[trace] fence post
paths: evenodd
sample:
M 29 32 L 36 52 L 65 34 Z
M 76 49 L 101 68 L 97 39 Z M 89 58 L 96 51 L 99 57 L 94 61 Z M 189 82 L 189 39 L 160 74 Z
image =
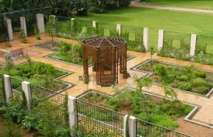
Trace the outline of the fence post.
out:
M 22 84 L 22 90 L 24 91 L 26 102 L 27 100 L 27 105 L 29 111 L 30 109 L 30 102 L 32 97 L 30 83 L 26 81 L 23 81 Z
M 127 126 L 128 122 L 127 124 L 128 116 L 129 115 L 125 115 L 124 117 L 124 121 L 123 125 L 124 123 L 124 128 L 123 133 L 124 137 L 125 137 L 129 136 L 127 135 L 128 131 L 126 131 L 130 129 L 127 129 Z
M 149 49 L 148 44 L 148 28 L 146 26 L 143 30 L 143 43 L 146 51 L 148 51 L 148 47 Z
M 11 19 L 6 19 L 7 27 L 8 34 L 9 40 L 13 40 L 13 32 L 12 28 Z
M 24 16 L 20 17 L 20 19 L 21 28 L 24 32 L 26 37 L 27 35 L 27 31 L 26 22 L 26 18 Z
M 136 126 L 137 128 L 136 123 L 136 117 L 130 116 L 129 119 L 128 123 L 129 131 L 129 136 L 132 137 L 136 137 L 137 135 L 137 131 Z
M 5 91 L 6 99 L 6 103 L 9 103 L 10 99 L 12 96 L 12 92 L 11 81 L 11 77 L 8 75 L 4 75 L 4 83 Z
M 96 25 L 98 25 L 96 21 L 93 21 L 92 24 L 93 29 L 94 28 L 96 34 L 97 32 L 98 27 L 97 29 L 98 26 Z
M 71 18 L 71 33 L 73 30 L 75 35 L 76 33 L 76 23 L 75 18 Z
M 117 24 L 116 26 L 116 30 L 118 34 L 118 36 L 120 36 L 122 32 L 122 25 L 121 24 Z
M 68 106 L 69 120 L 69 125 L 71 129 L 73 126 L 77 126 L 77 111 L 75 105 L 76 107 L 76 98 L 71 96 L 69 96 L 68 101 Z
M 37 25 L 39 32 L 40 33 L 44 33 L 45 32 L 44 23 L 44 15 L 42 14 L 36 14 L 36 19 Z
M 196 44 L 197 34 L 191 34 L 191 38 L 190 47 L 190 55 L 193 56 L 195 55 Z
M 161 51 L 162 47 L 163 48 L 164 34 L 164 30 L 159 30 L 158 39 L 158 51 Z

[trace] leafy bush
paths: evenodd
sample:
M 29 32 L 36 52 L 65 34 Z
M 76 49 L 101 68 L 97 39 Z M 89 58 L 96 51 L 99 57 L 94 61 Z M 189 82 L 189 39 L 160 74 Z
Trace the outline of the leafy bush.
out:
M 167 75 L 167 70 L 165 66 L 160 64 L 158 64 L 153 67 L 154 72 L 162 77 L 168 76 Z
M 182 74 L 182 75 L 176 77 L 178 80 L 183 81 L 188 81 L 188 79 L 189 79 L 187 75 Z
M 176 129 L 178 127 L 178 123 L 174 120 L 167 116 L 163 114 L 159 115 L 152 114 L 151 118 L 151 122 L 152 122 L 158 125 L 172 129 Z
M 197 77 L 206 78 L 206 73 L 202 71 L 197 70 L 192 73 Z
M 178 88 L 181 88 L 179 89 L 190 91 L 191 89 L 191 83 L 187 82 L 179 82 L 178 84 Z

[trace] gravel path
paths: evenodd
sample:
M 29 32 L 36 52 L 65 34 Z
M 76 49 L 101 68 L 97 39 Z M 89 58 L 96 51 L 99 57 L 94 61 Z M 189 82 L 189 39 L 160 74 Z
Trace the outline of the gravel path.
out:
M 177 11 L 192 12 L 202 13 L 213 14 L 213 10 L 198 9 L 190 8 L 173 7 L 164 6 L 160 6 L 148 5 L 144 3 L 140 2 L 137 0 L 133 0 L 130 5 L 130 6 L 135 7 L 151 8 L 156 9 L 172 10 Z

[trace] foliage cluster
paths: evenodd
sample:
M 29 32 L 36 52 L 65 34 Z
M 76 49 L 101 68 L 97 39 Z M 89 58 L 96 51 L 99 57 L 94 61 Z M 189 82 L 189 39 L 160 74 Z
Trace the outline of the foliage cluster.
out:
M 14 125 L 13 123 L 21 125 L 21 126 L 29 131 L 34 131 L 33 136 L 37 136 L 58 137 L 69 137 L 69 129 L 67 125 L 68 120 L 66 122 L 64 118 L 66 109 L 64 104 L 68 104 L 65 100 L 63 104 L 56 105 L 52 102 L 48 100 L 46 100 L 41 102 L 35 101 L 37 100 L 32 100 L 31 106 L 31 110 L 29 112 L 27 109 L 25 104 L 24 103 L 24 99 L 19 96 L 13 96 L 10 101 L 7 105 L 0 108 L 1 114 L 7 123 L 9 122 L 10 125 L 6 124 L 7 128 L 12 130 L 11 131 L 7 131 L 7 130 L 3 131 L 4 134 L 9 133 L 12 135 L 10 136 L 18 137 L 19 134 L 15 135 L 16 131 L 15 133 L 14 127 L 10 127 Z
M 124 89 L 123 89 L 121 93 L 116 96 L 111 98 L 107 97 L 104 96 L 104 95 L 92 92 L 86 96 L 83 96 L 81 99 L 98 104 L 113 110 L 127 113 L 135 115 L 137 118 L 160 125 L 166 127 L 173 129 L 174 129 L 179 126 L 175 120 L 178 117 L 186 115 L 192 110 L 192 107 L 184 104 L 178 100 L 177 99 L 169 100 L 163 99 L 160 102 L 156 103 L 151 96 L 142 93 L 137 90 L 133 90 L 126 88 Z M 82 113 L 90 115 L 99 120 L 103 120 L 108 121 L 116 120 L 115 117 L 107 117 L 107 115 L 100 115 L 103 113 L 107 113 L 97 110 L 95 112 L 91 110 L 91 114 L 88 114 L 89 111 L 85 112 L 82 112 Z M 99 100 L 94 98 L 98 96 Z M 113 116 L 114 115 L 108 114 L 109 116 Z M 80 106 L 78 107 L 82 107 L 84 106 Z
M 66 74 L 66 72 L 61 71 L 54 68 L 51 64 L 47 64 L 40 62 L 29 62 L 27 63 L 13 66 L 8 68 L 8 66 L 4 71 L 4 73 L 9 75 L 13 78 L 12 79 L 11 83 L 13 88 L 19 90 L 21 89 L 21 85 L 20 82 L 24 80 L 31 82 L 31 84 L 37 85 L 40 86 L 54 90 L 58 90 L 58 88 L 63 88 L 65 85 L 58 82 L 54 80 L 56 78 L 62 76 Z
M 54 53 L 49 56 L 49 57 L 60 60 L 73 63 L 82 65 L 83 64 L 82 59 L 83 55 L 82 54 L 82 46 L 78 45 L 73 45 L 69 43 L 65 42 L 61 42 L 61 46 L 62 47 L 58 48 L 57 52 Z
M 212 78 L 212 74 L 195 68 L 196 67 L 191 66 L 181 67 L 173 65 L 165 64 L 155 61 L 153 61 L 153 71 L 151 68 L 151 61 L 148 61 L 138 68 L 141 70 L 144 70 L 150 72 L 154 71 L 154 75 L 151 77 L 154 77 L 154 82 L 160 83 L 163 85 L 167 85 L 174 88 L 178 88 L 184 90 L 190 91 L 196 93 L 202 94 L 206 94 L 211 90 L 212 86 L 212 82 L 213 82 Z

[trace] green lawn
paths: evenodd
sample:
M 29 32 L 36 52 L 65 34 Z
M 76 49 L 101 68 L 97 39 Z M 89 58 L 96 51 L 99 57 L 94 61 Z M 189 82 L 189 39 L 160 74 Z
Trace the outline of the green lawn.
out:
M 156 5 L 169 6 L 180 7 L 193 8 L 208 9 L 213 9 L 213 1 L 211 0 L 149 0 L 146 2 L 147 4 Z
M 107 13 L 103 14 L 92 14 L 87 17 L 84 17 L 84 19 L 93 20 L 100 22 L 111 23 L 115 24 L 120 23 L 120 24 L 133 26 L 140 27 L 148 27 L 149 29 L 149 36 L 150 46 L 154 46 L 156 49 L 157 45 L 158 35 L 158 30 L 161 29 L 183 33 L 193 33 L 201 35 L 212 36 L 213 36 L 213 28 L 212 24 L 213 20 L 213 15 L 209 14 L 197 13 L 184 12 L 174 11 L 165 10 L 149 9 L 141 8 L 129 7 L 129 8 L 111 11 Z M 210 37 L 206 38 L 205 36 L 205 41 L 211 40 L 212 38 Z

